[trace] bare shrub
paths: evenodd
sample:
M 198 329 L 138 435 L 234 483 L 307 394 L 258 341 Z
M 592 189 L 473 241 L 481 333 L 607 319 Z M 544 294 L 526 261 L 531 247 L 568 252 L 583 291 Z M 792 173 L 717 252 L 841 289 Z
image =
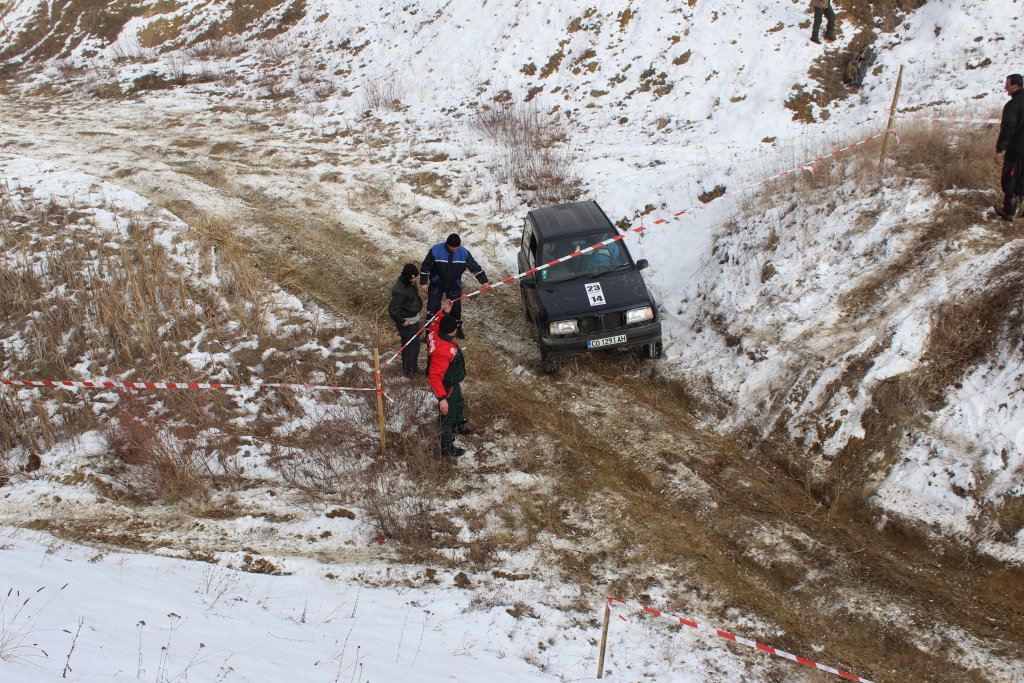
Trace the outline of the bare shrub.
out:
M 582 192 L 582 183 L 573 154 L 563 145 L 570 139 L 563 121 L 554 114 L 542 112 L 537 104 L 506 101 L 493 108 L 487 108 L 474 119 L 474 127 L 500 147 L 492 163 L 492 170 L 499 182 L 511 185 L 524 195 L 528 204 L 535 205 L 558 203 L 577 199 Z
M 257 53 L 264 61 L 274 65 L 279 65 L 288 57 L 292 54 L 291 49 L 280 41 L 269 40 L 260 43 L 257 49 Z
M 143 51 L 139 43 L 138 37 L 134 35 L 123 35 L 107 49 L 114 62 L 126 62 L 140 60 L 143 56 Z
M 169 82 L 175 85 L 184 85 L 188 83 L 189 77 L 189 67 L 190 61 L 187 55 L 182 53 L 173 53 L 167 60 L 167 68 L 169 72 Z
M 526 196 L 527 203 L 534 206 L 560 203 L 577 199 L 582 193 L 582 181 L 578 173 L 575 159 L 567 152 L 544 148 L 538 149 L 519 147 L 509 149 L 495 161 L 494 167 L 495 173 L 500 182 L 508 183 L 512 185 Z
M 189 500 L 209 501 L 212 487 L 238 482 L 240 475 L 225 453 L 229 445 L 224 435 L 196 424 L 180 420 L 174 421 L 174 413 L 156 405 L 148 403 L 139 394 L 119 392 L 119 401 L 103 431 L 112 453 L 127 469 L 128 475 L 118 482 L 129 494 L 147 501 L 158 500 L 173 502 Z M 192 418 L 203 415 L 203 411 L 193 405 L 181 412 Z
M 204 41 L 195 45 L 191 48 L 190 52 L 195 58 L 204 60 L 219 59 L 228 59 L 241 53 L 244 49 L 239 41 L 233 36 L 224 36 L 226 37 L 217 38 Z
M 493 108 L 487 108 L 477 115 L 474 121 L 474 126 L 492 141 L 511 147 L 526 146 L 532 148 L 548 148 L 560 143 L 567 142 L 569 138 L 568 131 L 560 118 L 543 113 L 535 102 L 521 103 L 506 101 Z
M 405 93 L 403 84 L 395 78 L 364 79 L 362 86 L 364 107 L 364 111 L 382 110 L 391 111 L 398 111 L 402 109 Z
M 355 406 L 329 406 L 309 421 L 306 427 L 293 434 L 282 443 L 286 447 L 270 460 L 269 464 L 276 469 L 285 481 L 315 500 L 327 500 L 338 496 L 349 497 L 355 494 L 364 459 L 379 448 L 379 442 L 372 430 L 377 413 L 364 402 Z
M 60 79 L 65 82 L 70 82 L 85 72 L 84 68 L 77 65 L 74 59 L 69 58 L 54 61 L 54 67 Z

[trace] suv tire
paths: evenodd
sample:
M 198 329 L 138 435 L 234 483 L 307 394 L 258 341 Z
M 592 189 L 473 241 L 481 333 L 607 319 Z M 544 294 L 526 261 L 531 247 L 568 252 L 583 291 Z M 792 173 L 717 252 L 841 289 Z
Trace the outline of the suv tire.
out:
M 557 374 L 561 368 L 561 358 L 549 355 L 541 351 L 541 363 L 543 370 L 547 374 Z
M 649 344 L 644 345 L 643 348 L 645 356 L 652 359 L 658 359 L 662 357 L 663 353 L 663 343 L 660 341 L 656 341 Z

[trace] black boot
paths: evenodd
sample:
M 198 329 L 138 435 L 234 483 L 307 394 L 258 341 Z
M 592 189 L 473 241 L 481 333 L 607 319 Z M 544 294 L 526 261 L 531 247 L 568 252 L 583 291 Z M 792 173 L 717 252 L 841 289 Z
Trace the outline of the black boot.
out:
M 456 335 L 459 340 L 465 340 L 466 338 L 465 334 L 461 325 L 457 328 L 456 333 Z
M 810 38 L 810 42 L 817 44 L 821 44 L 821 42 L 816 34 Z
M 452 430 L 457 434 L 465 436 L 474 434 L 474 430 L 467 427 L 467 423 L 465 421 L 456 424 Z
M 442 446 L 441 454 L 445 457 L 452 457 L 454 458 L 462 456 L 465 452 L 465 449 L 456 446 L 453 442 L 452 444 Z
M 1011 196 L 1006 196 L 1003 205 L 1002 209 L 995 207 L 997 212 L 1004 221 L 1014 221 L 1018 207 L 1018 202 L 1016 198 Z

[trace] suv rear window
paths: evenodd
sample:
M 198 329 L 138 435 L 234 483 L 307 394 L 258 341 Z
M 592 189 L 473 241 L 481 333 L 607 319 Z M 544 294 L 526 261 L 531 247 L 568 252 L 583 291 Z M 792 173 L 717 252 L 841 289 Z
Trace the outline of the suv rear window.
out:
M 540 281 L 547 283 L 555 283 L 586 276 L 596 276 L 623 266 L 632 265 L 627 250 L 618 242 L 613 242 L 590 253 L 550 267 L 540 272 Z M 538 255 L 538 263 L 545 263 L 578 251 L 597 243 L 614 237 L 615 233 L 609 231 L 580 237 L 564 238 L 550 241 L 543 244 L 542 253 Z

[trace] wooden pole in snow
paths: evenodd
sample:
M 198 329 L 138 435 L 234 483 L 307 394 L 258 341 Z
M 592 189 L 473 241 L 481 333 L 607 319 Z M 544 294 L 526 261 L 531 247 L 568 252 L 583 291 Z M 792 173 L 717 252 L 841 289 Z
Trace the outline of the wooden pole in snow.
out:
M 379 352 L 377 348 L 373 349 L 375 383 L 379 421 L 379 425 L 381 449 L 381 454 L 386 454 L 387 449 L 386 440 L 386 434 L 384 410 L 383 397 L 383 391 L 380 372 L 380 367 Z
M 607 636 L 608 632 L 610 616 L 610 603 L 606 599 L 605 605 L 602 632 L 599 655 L 597 678 L 599 679 L 603 678 L 604 661 L 605 657 Z
M 879 164 L 879 170 L 882 171 L 886 156 L 889 142 L 890 132 L 894 130 L 894 124 L 899 95 L 900 94 L 903 71 L 902 63 L 899 68 L 897 81 L 891 106 L 887 126 L 883 140 Z

